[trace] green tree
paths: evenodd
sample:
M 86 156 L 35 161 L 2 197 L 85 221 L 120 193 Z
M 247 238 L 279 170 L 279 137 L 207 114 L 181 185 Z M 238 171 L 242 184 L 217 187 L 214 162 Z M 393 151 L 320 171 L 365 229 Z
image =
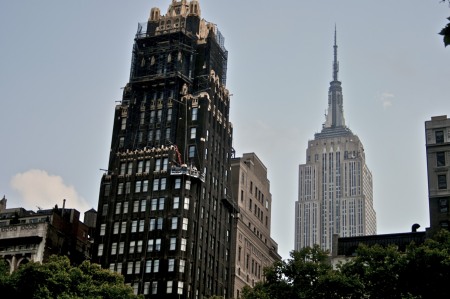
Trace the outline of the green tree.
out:
M 86 261 L 77 267 L 71 266 L 68 258 L 64 257 L 52 256 L 47 263 L 42 264 L 38 263 L 29 263 L 21 267 L 10 275 L 8 274 L 2 275 L 0 270 L 0 292 L 2 296 L 6 294 L 5 298 L 47 299 L 50 298 L 73 299 L 83 298 L 94 299 L 104 298 L 115 299 L 134 299 L 143 297 L 134 295 L 131 287 L 125 285 L 123 276 L 108 270 L 103 269 L 98 265 Z
M 450 23 L 449 23 L 438 33 L 443 36 L 443 39 L 445 47 L 450 44 Z M 450 0 L 443 0 L 440 2 L 448 2 L 448 3 L 450 7 Z M 448 19 L 450 22 L 450 17 Z
M 300 251 L 292 251 L 288 260 L 275 263 L 272 267 L 266 268 L 264 272 L 266 279 L 264 282 L 257 283 L 253 289 L 247 288 L 243 288 L 243 299 L 279 299 L 302 298 L 314 299 L 323 298 L 331 299 L 338 298 L 350 298 L 354 294 L 359 294 L 360 285 L 358 281 L 351 278 L 340 275 L 340 272 L 334 270 L 329 262 L 329 257 L 326 251 L 321 250 L 319 246 L 302 248 Z M 355 295 L 353 298 L 362 298 Z

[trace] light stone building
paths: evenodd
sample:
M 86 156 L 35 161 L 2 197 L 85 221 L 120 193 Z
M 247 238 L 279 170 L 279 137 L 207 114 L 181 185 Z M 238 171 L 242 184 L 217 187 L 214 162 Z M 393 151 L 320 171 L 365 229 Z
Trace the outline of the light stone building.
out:
M 450 173 L 449 169 L 450 153 L 450 119 L 444 114 L 443 116 L 436 116 L 425 122 L 427 164 L 428 180 L 429 211 L 430 215 L 430 228 L 433 233 L 442 228 L 449 229 L 450 219 L 449 206 L 450 196 L 449 181 Z
M 360 140 L 345 124 L 343 109 L 343 100 L 341 83 L 338 79 L 339 66 L 337 58 L 336 32 L 335 34 L 333 73 L 333 80 L 330 84 L 326 120 L 320 133 L 316 133 L 313 140 L 309 140 L 306 155 L 306 163 L 299 166 L 299 178 L 298 199 L 295 205 L 295 251 L 318 243 L 322 249 L 331 251 L 333 235 L 336 234 L 343 237 L 370 235 L 376 234 L 376 214 L 373 207 L 372 175 L 366 164 L 363 144 Z
M 236 221 L 237 232 L 236 239 L 234 269 L 234 298 L 240 298 L 241 293 L 244 286 L 252 287 L 258 282 L 264 280 L 263 268 L 270 266 L 276 261 L 281 260 L 278 250 L 278 244 L 270 237 L 271 224 L 272 196 L 270 192 L 270 182 L 267 177 L 267 169 L 255 153 L 246 153 L 241 157 L 232 159 L 231 163 L 232 189 L 233 197 L 238 201 L 239 211 Z

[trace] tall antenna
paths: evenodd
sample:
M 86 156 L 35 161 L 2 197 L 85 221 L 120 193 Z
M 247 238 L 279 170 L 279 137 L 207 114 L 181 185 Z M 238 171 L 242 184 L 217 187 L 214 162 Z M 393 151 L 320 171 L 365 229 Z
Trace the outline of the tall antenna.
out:
M 334 54 L 333 71 L 333 81 L 338 81 L 338 78 L 339 64 L 337 60 L 337 47 L 338 49 L 337 42 L 337 34 L 336 23 L 335 25 L 334 43 Z

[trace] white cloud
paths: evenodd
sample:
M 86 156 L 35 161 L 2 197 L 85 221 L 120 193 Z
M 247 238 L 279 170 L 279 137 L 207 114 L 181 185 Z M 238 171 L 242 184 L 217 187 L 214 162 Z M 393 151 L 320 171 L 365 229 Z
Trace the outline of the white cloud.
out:
M 393 105 L 394 94 L 386 92 L 385 92 L 381 94 L 380 100 L 384 109 L 387 109 Z
M 63 199 L 66 199 L 66 208 L 73 208 L 78 210 L 82 214 L 89 209 L 89 206 L 84 198 L 79 195 L 73 186 L 69 186 L 64 183 L 62 177 L 54 175 L 50 175 L 45 171 L 36 169 L 32 169 L 22 173 L 17 174 L 11 179 L 10 186 L 14 189 L 21 195 L 24 206 L 23 207 L 27 209 L 35 210 L 39 207 L 46 209 L 53 208 L 56 204 L 60 207 L 62 207 Z

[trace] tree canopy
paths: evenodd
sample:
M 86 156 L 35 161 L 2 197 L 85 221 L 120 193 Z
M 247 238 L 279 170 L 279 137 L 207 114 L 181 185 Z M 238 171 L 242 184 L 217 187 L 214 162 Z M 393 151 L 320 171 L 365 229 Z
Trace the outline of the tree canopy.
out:
M 445 47 L 450 44 L 450 23 L 449 23 L 438 33 L 443 36 L 443 39 Z M 448 2 L 448 3 L 450 7 L 450 0 L 443 0 L 440 2 Z M 450 22 L 450 17 L 448 19 Z
M 384 247 L 379 245 L 371 246 L 360 245 L 354 258 L 333 268 L 329 262 L 327 252 L 323 251 L 317 246 L 310 248 L 304 248 L 297 252 L 292 252 L 288 260 L 279 262 L 270 267 L 265 269 L 266 280 L 256 284 L 254 288 L 243 288 L 243 299 L 289 299 L 306 298 L 317 299 L 352 298 L 415 299 L 442 298 L 442 294 L 446 294 L 450 277 L 450 232 L 443 230 L 422 245 L 411 244 L 404 253 L 395 246 Z
M 47 299 L 51 298 L 72 299 L 77 299 L 81 298 L 94 299 L 106 298 L 113 299 L 135 299 L 143 297 L 134 295 L 132 288 L 124 284 L 124 280 L 122 275 L 103 269 L 97 264 L 92 264 L 87 260 L 77 267 L 71 266 L 68 257 L 52 256 L 47 263 L 42 264 L 32 262 L 22 266 L 11 274 L 6 266 L 4 261 L 0 259 L 0 293 L 3 298 Z

